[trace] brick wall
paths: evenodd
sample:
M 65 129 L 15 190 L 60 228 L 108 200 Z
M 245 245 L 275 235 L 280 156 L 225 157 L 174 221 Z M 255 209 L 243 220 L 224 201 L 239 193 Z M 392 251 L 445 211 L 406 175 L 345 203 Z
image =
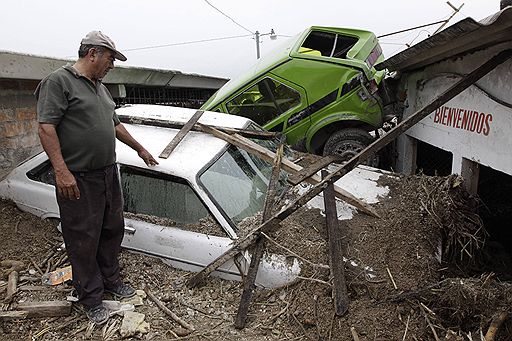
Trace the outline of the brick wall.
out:
M 14 80 L 0 79 L 0 179 L 4 178 L 12 169 L 25 160 L 42 150 L 37 134 L 36 103 L 33 93 L 38 83 L 37 81 Z

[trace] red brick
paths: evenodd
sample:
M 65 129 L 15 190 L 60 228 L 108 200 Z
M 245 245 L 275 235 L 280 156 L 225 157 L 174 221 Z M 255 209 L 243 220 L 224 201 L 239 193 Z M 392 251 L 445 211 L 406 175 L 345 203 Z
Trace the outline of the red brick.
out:
M 0 112 L 0 122 L 5 122 L 14 121 L 14 117 L 15 117 L 14 113 L 12 109 L 2 109 Z
M 35 120 L 36 118 L 36 112 L 35 108 L 19 108 L 21 109 L 16 109 L 16 116 L 18 120 Z
M 27 133 L 27 128 L 24 122 L 7 122 L 3 124 L 1 132 L 0 137 L 11 137 L 23 135 Z

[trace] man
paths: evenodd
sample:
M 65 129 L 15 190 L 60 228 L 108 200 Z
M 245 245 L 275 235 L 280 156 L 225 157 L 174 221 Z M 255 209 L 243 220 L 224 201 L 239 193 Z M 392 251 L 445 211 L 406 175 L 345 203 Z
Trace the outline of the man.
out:
M 109 312 L 101 303 L 104 290 L 120 297 L 132 297 L 136 291 L 121 280 L 118 257 L 124 233 L 123 204 L 115 158 L 115 138 L 133 148 L 149 167 L 158 164 L 151 154 L 134 139 L 120 122 L 114 111 L 115 103 L 101 80 L 114 66 L 114 59 L 126 61 L 126 57 L 116 49 L 114 42 L 107 36 L 99 31 L 91 31 L 81 42 L 76 63 L 60 68 L 41 81 L 36 90 L 40 141 L 51 162 L 55 172 L 56 191 L 60 212 L 62 232 L 73 271 L 73 281 L 79 295 L 79 300 L 83 305 L 90 320 L 100 325 L 108 320 Z

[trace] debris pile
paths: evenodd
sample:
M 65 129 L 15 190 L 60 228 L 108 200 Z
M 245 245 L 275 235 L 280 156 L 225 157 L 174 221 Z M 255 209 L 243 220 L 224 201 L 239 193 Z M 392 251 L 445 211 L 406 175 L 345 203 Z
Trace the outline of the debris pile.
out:
M 69 340 L 88 338 L 111 340 L 126 338 L 151 340 L 176 339 L 274 340 L 299 339 L 350 340 L 480 340 L 480 335 L 492 335 L 492 340 L 506 340 L 512 329 L 508 314 L 512 299 L 511 283 L 501 282 L 493 273 L 484 273 L 474 278 L 455 277 L 452 268 L 476 261 L 486 237 L 480 221 L 471 211 L 471 198 L 466 197 L 457 177 L 401 176 L 390 174 L 379 177 L 379 185 L 390 187 L 390 195 L 373 206 L 382 218 L 357 213 L 351 220 L 339 221 L 345 260 L 345 272 L 349 301 L 348 313 L 340 317 L 335 315 L 329 266 L 326 220 L 321 210 L 303 207 L 282 222 L 282 226 L 277 232 L 266 236 L 267 251 L 297 257 L 301 260 L 303 272 L 297 282 L 287 287 L 272 290 L 256 289 L 249 309 L 246 327 L 242 330 L 234 329 L 234 323 L 243 287 L 241 283 L 209 278 L 203 286 L 188 290 L 186 282 L 194 274 L 174 269 L 149 256 L 123 251 L 121 255 L 124 279 L 139 290 L 138 302 L 132 302 L 135 308 L 124 316 L 114 315 L 105 326 L 92 326 L 75 304 L 66 317 L 46 316 L 31 318 L 0 318 L 0 339 Z M 4 301 L 1 313 L 21 311 L 20 306 L 45 302 L 65 302 L 73 288 L 67 283 L 47 287 L 41 281 L 44 274 L 68 265 L 60 236 L 54 222 L 42 220 L 20 211 L 9 202 L 0 201 L 0 226 L 4 237 L 0 241 L 0 257 L 2 269 L 0 292 Z M 19 275 L 15 285 L 8 279 Z

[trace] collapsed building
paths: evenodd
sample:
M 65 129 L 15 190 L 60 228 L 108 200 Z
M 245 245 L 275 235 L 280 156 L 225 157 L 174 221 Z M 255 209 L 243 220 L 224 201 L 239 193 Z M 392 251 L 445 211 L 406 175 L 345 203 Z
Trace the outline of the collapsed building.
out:
M 498 242 L 512 255 L 512 233 L 508 227 L 512 208 L 509 198 L 512 194 L 512 156 L 508 148 L 512 145 L 512 105 L 510 98 L 512 79 L 512 60 L 509 59 L 414 126 L 396 140 L 395 147 L 396 156 L 394 169 L 405 174 L 423 173 L 427 175 L 440 175 L 459 174 L 464 177 L 466 189 L 481 200 L 478 211 L 490 235 L 490 240 Z M 396 92 L 403 106 L 402 120 L 407 118 L 472 71 L 499 53 L 512 48 L 512 7 L 508 6 L 479 22 L 467 18 L 377 65 L 379 69 L 386 69 L 398 75 L 400 84 Z

